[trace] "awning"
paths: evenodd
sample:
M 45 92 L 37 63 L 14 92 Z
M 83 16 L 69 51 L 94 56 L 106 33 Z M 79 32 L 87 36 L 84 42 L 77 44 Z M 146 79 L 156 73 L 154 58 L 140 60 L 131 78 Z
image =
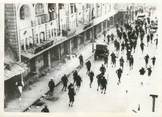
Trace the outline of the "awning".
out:
M 5 69 L 4 72 L 4 79 L 5 81 L 13 77 L 23 73 L 28 69 L 17 64 L 13 64 L 15 65 L 11 66 L 11 70 Z

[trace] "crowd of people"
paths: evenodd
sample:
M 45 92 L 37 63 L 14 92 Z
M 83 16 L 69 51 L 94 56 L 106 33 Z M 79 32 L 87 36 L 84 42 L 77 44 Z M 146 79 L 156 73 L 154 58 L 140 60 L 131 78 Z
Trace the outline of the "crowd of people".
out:
M 88 75 L 89 79 L 89 87 L 92 88 L 92 84 L 94 80 L 94 76 L 96 76 L 98 86 L 97 87 L 97 91 L 99 91 L 100 90 L 102 94 L 105 94 L 106 92 L 108 82 L 108 78 L 106 76 L 106 70 L 110 67 L 114 68 L 116 72 L 115 72 L 118 79 L 117 85 L 120 85 L 122 76 L 125 66 L 128 66 L 129 70 L 133 70 L 134 63 L 136 62 L 135 59 L 135 55 L 134 55 L 138 47 L 141 51 L 141 56 L 144 56 L 143 61 L 145 62 L 145 66 L 140 65 L 142 66 L 141 67 L 138 72 L 139 72 L 139 75 L 143 76 L 146 72 L 147 70 L 148 74 L 146 75 L 151 76 L 153 70 L 152 69 L 155 65 L 156 61 L 156 57 L 155 55 L 151 56 L 149 53 L 145 52 L 145 47 L 152 49 L 154 45 L 157 49 L 158 43 L 158 38 L 156 34 L 156 32 L 152 32 L 151 29 L 151 23 L 155 22 L 154 21 L 150 21 L 150 17 L 148 17 L 143 20 L 137 20 L 133 23 L 131 24 L 127 23 L 122 26 L 118 25 L 116 25 L 116 32 L 103 34 L 103 35 L 107 37 L 105 41 L 105 37 L 104 39 L 105 43 L 109 46 L 113 46 L 114 50 L 113 51 L 109 51 L 110 53 L 103 58 L 103 65 L 102 63 L 99 69 L 100 73 L 96 75 L 92 69 L 91 70 L 92 64 L 90 60 L 86 62 L 84 62 L 83 54 L 78 57 L 79 58 L 79 62 L 81 67 L 86 66 L 87 70 L 86 74 Z M 82 78 L 79 74 L 77 70 L 76 69 L 73 73 L 73 82 L 69 83 L 69 86 L 68 83 L 68 78 L 66 74 L 61 78 L 61 79 L 63 86 L 62 91 L 66 91 L 68 88 L 69 106 L 70 107 L 74 106 L 73 105 L 77 90 L 78 92 L 80 88 L 82 83 Z M 52 79 L 49 83 L 49 91 L 53 93 L 55 85 L 53 80 Z M 110 57 L 110 63 L 108 63 L 109 59 Z M 117 66 L 117 63 L 119 63 L 119 66 Z

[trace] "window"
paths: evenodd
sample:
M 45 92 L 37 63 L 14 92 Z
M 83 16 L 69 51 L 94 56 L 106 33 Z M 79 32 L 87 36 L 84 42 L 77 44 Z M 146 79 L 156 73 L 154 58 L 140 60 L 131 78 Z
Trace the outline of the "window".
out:
M 36 15 L 40 15 L 44 14 L 44 5 L 42 3 L 38 3 L 37 5 L 36 3 L 35 9 L 35 13 Z
M 71 14 L 77 12 L 77 9 L 75 4 L 74 3 L 70 3 Z
M 63 9 L 64 8 L 64 4 L 60 3 L 59 5 L 59 9 Z
M 30 17 L 30 10 L 28 5 L 23 5 L 20 9 L 20 19 L 23 20 L 29 17 Z
M 52 3 L 48 4 L 48 11 L 49 13 L 50 21 L 56 19 L 57 18 L 56 9 L 56 4 Z
M 71 15 L 73 12 L 73 7 L 74 7 L 72 3 L 70 4 L 71 10 Z

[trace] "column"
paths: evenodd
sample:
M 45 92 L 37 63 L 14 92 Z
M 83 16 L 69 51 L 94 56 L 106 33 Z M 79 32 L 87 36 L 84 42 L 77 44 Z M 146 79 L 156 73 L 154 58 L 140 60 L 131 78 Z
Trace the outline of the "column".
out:
M 35 58 L 34 59 L 31 63 L 31 64 L 35 64 L 36 65 L 31 65 L 32 67 L 35 66 L 35 71 L 39 76 L 39 69 L 37 61 L 37 57 Z
M 61 45 L 58 45 L 58 48 L 59 60 L 61 59 Z
M 24 51 L 26 51 L 26 38 L 23 39 L 24 43 L 23 41 L 24 45 Z
M 85 44 L 85 40 L 86 32 L 83 32 L 83 44 Z
M 95 26 L 93 27 L 92 28 L 92 53 L 94 50 L 94 46 L 95 38 L 94 33 L 95 35 L 94 30 Z
M 71 38 L 69 41 L 69 54 L 71 60 L 72 49 L 71 44 Z
M 49 49 L 48 54 L 48 68 L 51 69 L 51 53 Z

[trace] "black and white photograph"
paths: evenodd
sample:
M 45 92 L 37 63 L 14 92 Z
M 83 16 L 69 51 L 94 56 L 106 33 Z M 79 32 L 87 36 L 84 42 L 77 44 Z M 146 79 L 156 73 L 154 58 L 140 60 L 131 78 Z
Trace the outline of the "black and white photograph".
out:
M 135 115 L 146 113 L 157 114 L 157 117 L 161 117 L 162 103 L 162 90 L 161 62 L 162 62 L 160 49 L 162 45 L 159 40 L 159 11 L 157 3 L 139 3 L 137 2 L 123 3 L 107 1 L 103 2 L 89 2 L 85 3 L 79 2 L 34 2 L 30 2 L 8 3 L 4 3 L 4 76 L 3 80 L 4 84 L 3 100 L 4 104 L 4 112 L 40 113 L 71 113 L 85 112 L 128 113 Z

